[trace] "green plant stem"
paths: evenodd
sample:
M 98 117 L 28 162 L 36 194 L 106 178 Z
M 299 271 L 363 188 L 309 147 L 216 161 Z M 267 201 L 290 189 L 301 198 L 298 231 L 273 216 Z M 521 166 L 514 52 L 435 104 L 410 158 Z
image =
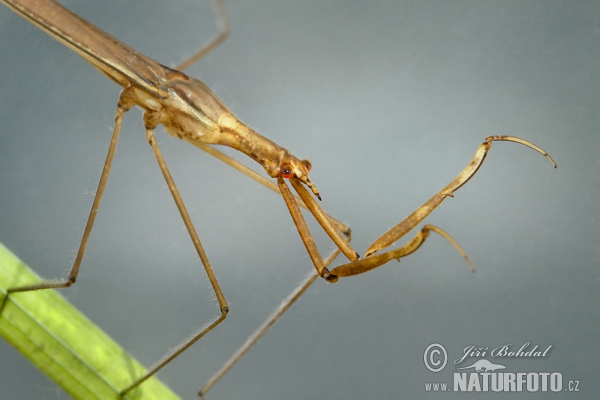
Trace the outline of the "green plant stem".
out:
M 75 308 L 61 295 L 56 290 L 37 290 L 39 291 L 13 293 L 8 298 L 0 316 L 0 335 L 74 398 L 79 399 L 174 399 L 179 398 L 156 378 L 151 378 L 121 398 L 119 392 L 145 373 L 145 369 L 106 334 Z M 6 296 L 6 289 L 28 285 L 42 281 L 39 277 L 5 247 L 0 242 L 0 305 Z

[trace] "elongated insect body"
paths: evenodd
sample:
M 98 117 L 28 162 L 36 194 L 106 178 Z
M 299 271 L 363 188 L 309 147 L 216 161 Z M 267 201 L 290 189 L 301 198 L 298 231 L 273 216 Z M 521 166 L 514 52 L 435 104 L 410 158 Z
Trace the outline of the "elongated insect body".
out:
M 310 164 L 293 156 L 285 149 L 257 133 L 239 121 L 204 83 L 181 72 L 169 68 L 127 46 L 52 0 L 26 0 L 22 1 L 4 1 L 9 7 L 78 53 L 100 71 L 126 89 L 121 99 L 124 107 L 129 108 L 136 105 L 145 109 L 145 126 L 154 128 L 161 123 L 168 133 L 192 143 L 219 144 L 234 148 L 244 153 L 263 166 L 269 176 L 276 177 L 283 173 L 289 178 L 293 176 L 310 186 L 314 193 L 318 195 L 316 188 L 310 181 L 307 168 Z
M 125 113 L 134 106 L 142 107 L 147 141 L 151 146 L 165 180 L 204 268 L 218 302 L 221 315 L 158 362 L 149 372 L 121 390 L 120 395 L 128 393 L 158 371 L 226 319 L 229 307 L 193 224 L 160 150 L 154 131 L 158 125 L 163 125 L 168 134 L 188 142 L 218 158 L 263 184 L 281 193 L 302 241 L 316 270 L 315 275 L 306 280 L 281 307 L 281 312 L 275 313 L 225 366 L 201 391 L 201 396 L 225 373 L 319 276 L 332 284 L 340 278 L 362 274 L 394 260 L 399 260 L 419 249 L 431 232 L 438 233 L 450 242 L 473 268 L 465 253 L 451 236 L 436 226 L 426 225 L 406 244 L 393 250 L 388 248 L 410 232 L 447 198 L 469 181 L 478 170 L 495 141 L 511 141 L 529 147 L 543 155 L 556 167 L 555 163 L 545 151 L 529 142 L 513 136 L 488 136 L 480 146 L 466 168 L 451 182 L 393 228 L 386 232 L 370 246 L 363 258 L 350 246 L 350 228 L 329 216 L 312 196 L 321 196 L 309 177 L 311 162 L 295 157 L 291 152 L 256 132 L 236 118 L 207 85 L 177 70 L 169 68 L 127 46 L 52 0 L 0 0 L 14 11 L 70 48 L 123 88 L 115 115 L 115 124 L 108 152 L 96 193 L 75 261 L 67 279 L 61 282 L 46 282 L 9 289 L 0 307 L 1 312 L 9 297 L 21 292 L 67 287 L 75 283 L 87 244 L 111 169 Z M 300 208 L 305 207 L 335 244 L 335 251 L 328 259 L 322 258 Z M 262 166 L 270 178 L 274 178 L 277 182 L 270 181 L 207 145 L 218 145 L 230 147 L 245 154 Z M 227 36 L 228 29 L 222 1 L 216 0 L 223 27 L 221 34 L 204 49 L 181 65 L 186 66 L 203 55 Z M 330 270 L 329 265 L 341 252 L 349 261 Z M 296 194 L 287 186 L 289 181 Z

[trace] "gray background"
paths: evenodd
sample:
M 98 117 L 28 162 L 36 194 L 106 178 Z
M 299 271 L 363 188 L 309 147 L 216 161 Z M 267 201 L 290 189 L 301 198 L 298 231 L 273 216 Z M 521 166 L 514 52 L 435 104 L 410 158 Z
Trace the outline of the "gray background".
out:
M 451 245 L 433 236 L 418 253 L 363 276 L 330 285 L 319 281 L 210 393 L 208 399 L 260 398 L 269 399 L 427 398 L 423 382 L 451 380 L 452 366 L 435 375 L 423 367 L 423 351 L 431 342 L 443 343 L 454 361 L 466 346 L 496 347 L 503 344 L 553 346 L 548 358 L 535 360 L 495 359 L 510 371 L 558 371 L 581 382 L 579 394 L 562 394 L 561 398 L 597 398 L 600 394 L 598 271 L 599 105 L 600 3 L 596 1 L 293 1 L 227 0 L 233 34 L 227 42 L 187 72 L 207 82 L 241 120 L 313 164 L 312 179 L 322 193 L 324 209 L 353 227 L 355 248 L 362 254 L 371 242 L 452 180 L 467 164 L 482 140 L 493 133 L 519 135 L 545 148 L 560 165 L 555 171 L 542 156 L 518 144 L 496 143 L 477 176 L 426 220 L 450 232 L 469 254 L 478 271 L 471 275 Z M 74 53 L 4 7 L 0 6 L 0 183 L 0 240 L 45 278 L 65 277 L 74 258 L 107 149 L 119 89 Z M 146 366 L 217 314 L 216 302 L 145 138 L 139 109 L 127 115 L 114 167 L 77 284 L 62 293 Z M 232 310 L 226 322 L 159 374 L 183 398 L 194 398 L 196 391 L 312 268 L 281 198 L 189 145 L 160 132 L 159 139 Z M 211 1 L 64 1 L 65 5 L 131 46 L 173 67 L 215 34 L 217 24 Z M 0 389 L 2 399 L 67 397 L 5 343 L 0 343 Z M 324 254 L 334 246 L 311 224 Z M 543 394 L 521 394 L 517 397 L 542 398 Z

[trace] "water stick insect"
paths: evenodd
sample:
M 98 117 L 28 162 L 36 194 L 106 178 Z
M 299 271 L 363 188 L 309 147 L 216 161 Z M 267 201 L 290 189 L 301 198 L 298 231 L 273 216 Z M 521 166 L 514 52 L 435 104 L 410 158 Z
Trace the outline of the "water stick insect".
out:
M 420 246 L 431 228 L 427 226 L 408 244 L 400 248 L 378 254 L 415 227 L 447 197 L 469 180 L 479 167 L 494 141 L 512 141 L 532 147 L 553 162 L 544 151 L 524 140 L 509 136 L 493 136 L 486 139 L 467 168 L 453 181 L 406 219 L 376 240 L 367 251 L 363 260 L 347 243 L 348 228 L 325 214 L 314 197 L 320 197 L 319 192 L 309 177 L 311 165 L 308 161 L 294 157 L 291 153 L 255 132 L 232 115 L 224 104 L 202 83 L 176 70 L 170 69 L 129 48 L 71 13 L 53 1 L 3 1 L 12 9 L 75 51 L 123 88 L 115 117 L 115 127 L 106 163 L 77 257 L 71 273 L 65 282 L 13 289 L 11 296 L 17 292 L 70 286 L 75 280 L 102 196 L 114 154 L 121 125 L 126 111 L 137 105 L 145 110 L 144 119 L 147 140 L 151 145 L 159 165 L 208 275 L 223 314 L 204 331 L 179 349 L 184 350 L 223 321 L 229 308 L 176 187 L 163 159 L 154 136 L 154 127 L 162 124 L 169 134 L 185 140 L 202 149 L 222 157 L 207 145 L 219 144 L 231 147 L 244 153 L 259 163 L 270 177 L 275 179 L 313 262 L 318 275 L 329 282 L 335 282 L 338 278 L 362 273 L 409 254 Z M 315 218 L 350 262 L 330 270 L 319 254 L 297 205 L 306 204 Z M 149 373 L 155 373 L 179 353 L 177 352 Z M 290 182 L 302 201 L 292 195 L 285 180 Z M 144 381 L 143 377 L 123 391 L 130 390 Z M 234 165 L 243 172 L 252 174 L 239 165 Z M 225 29 L 219 39 L 225 38 L 227 27 L 225 22 Z M 222 14 L 222 4 L 218 3 Z M 222 158 L 232 164 L 230 159 Z

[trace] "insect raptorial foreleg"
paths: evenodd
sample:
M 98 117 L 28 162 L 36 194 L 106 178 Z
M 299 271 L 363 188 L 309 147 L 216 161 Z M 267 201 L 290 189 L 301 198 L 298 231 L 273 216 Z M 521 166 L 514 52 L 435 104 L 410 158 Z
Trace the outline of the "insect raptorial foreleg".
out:
M 324 230 L 330 237 L 336 245 L 347 258 L 352 261 L 360 258 L 357 252 L 350 246 L 349 242 L 342 236 L 329 216 L 324 211 L 313 197 L 300 181 L 291 177 L 290 182 L 306 206 Z
M 380 266 L 394 259 L 400 262 L 400 258 L 408 256 L 420 248 L 425 241 L 431 231 L 438 233 L 448 240 L 457 250 L 461 254 L 468 264 L 469 268 L 474 272 L 474 268 L 471 263 L 466 254 L 458 244 L 446 232 L 439 228 L 428 224 L 423 227 L 415 236 L 413 239 L 400 248 L 349 263 L 338 266 L 331 271 L 331 274 L 340 277 L 344 277 L 351 276 L 367 272 Z
M 408 255 L 417 250 L 428 236 L 430 231 L 438 233 L 450 241 L 466 260 L 472 270 L 472 265 L 459 245 L 446 233 L 440 229 L 427 224 L 410 242 L 400 248 L 377 255 L 374 254 L 386 248 L 404 236 L 421 222 L 448 197 L 452 197 L 454 192 L 464 185 L 475 174 L 482 164 L 494 141 L 511 141 L 525 145 L 544 155 L 556 168 L 556 164 L 546 152 L 537 146 L 525 140 L 511 136 L 489 136 L 479 147 L 470 163 L 454 180 L 406 218 L 375 241 L 367 251 L 364 259 L 360 259 L 349 244 L 345 241 L 334 227 L 329 218 L 301 183 L 292 178 L 291 182 L 303 201 L 317 220 L 343 253 L 348 257 L 351 262 L 337 267 L 330 271 L 324 266 L 310 233 L 296 203 L 294 198 L 282 179 L 278 178 L 278 184 L 303 241 L 319 274 L 330 282 L 336 282 L 338 277 L 352 276 L 366 272 L 378 267 L 394 259 L 399 259 Z
M 492 146 L 492 141 L 511 141 L 525 145 L 537 151 L 546 157 L 556 169 L 556 164 L 550 156 L 543 150 L 537 146 L 525 140 L 511 136 L 489 136 L 485 140 L 479 147 L 469 165 L 449 184 L 404 220 L 377 239 L 369 248 L 366 253 L 365 258 L 387 247 L 402 237 L 411 230 L 441 204 L 444 199 L 448 197 L 453 197 L 453 193 L 466 183 L 478 170 Z
M 299 207 L 295 200 L 293 195 L 287 186 L 283 178 L 279 177 L 277 181 L 279 188 L 302 240 L 317 271 L 321 277 L 331 282 L 337 281 L 337 277 L 331 276 L 330 275 L 329 271 L 325 265 L 307 225 L 305 220 L 302 215 Z
M 525 145 L 537 151 L 543 155 L 556 167 L 556 163 L 544 150 L 525 140 L 511 136 L 489 136 L 479 147 L 469 165 L 449 184 L 396 226 L 385 233 L 372 244 L 367 251 L 364 259 L 340 266 L 331 271 L 331 275 L 344 276 L 350 276 L 366 272 L 384 264 L 393 259 L 398 259 L 415 251 L 423 242 L 427 236 L 429 230 L 433 230 L 439 233 L 452 243 L 470 264 L 464 253 L 452 238 L 438 228 L 427 226 L 416 235 L 414 239 L 403 247 L 378 255 L 374 255 L 379 251 L 386 248 L 404 236 L 423 220 L 448 197 L 453 197 L 453 193 L 465 184 L 475 174 L 482 164 L 494 141 L 511 141 Z

